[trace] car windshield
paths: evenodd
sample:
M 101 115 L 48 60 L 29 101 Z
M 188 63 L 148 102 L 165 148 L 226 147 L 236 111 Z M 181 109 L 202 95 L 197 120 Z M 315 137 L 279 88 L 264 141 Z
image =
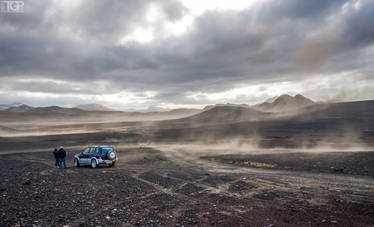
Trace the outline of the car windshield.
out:
M 107 152 L 115 150 L 111 147 L 103 147 L 102 150 L 103 153 L 107 153 Z

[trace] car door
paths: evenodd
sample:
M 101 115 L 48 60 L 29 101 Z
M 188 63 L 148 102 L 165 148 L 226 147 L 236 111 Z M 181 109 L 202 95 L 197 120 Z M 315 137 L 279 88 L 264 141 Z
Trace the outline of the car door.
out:
M 98 152 L 96 152 L 98 148 L 96 147 L 91 147 L 90 152 L 88 157 L 88 161 L 90 164 L 91 159 L 96 156 L 96 153 Z
M 89 155 L 91 148 L 89 147 L 87 148 L 81 153 L 79 157 L 80 157 L 80 162 L 83 164 L 89 164 L 89 158 L 88 160 L 89 156 Z

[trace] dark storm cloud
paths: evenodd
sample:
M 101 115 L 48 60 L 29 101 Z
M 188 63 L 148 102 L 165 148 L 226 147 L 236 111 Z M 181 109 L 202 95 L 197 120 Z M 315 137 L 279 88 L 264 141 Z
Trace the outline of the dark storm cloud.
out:
M 116 45 L 119 37 L 129 32 L 133 27 L 140 26 L 144 23 L 144 15 L 150 4 L 162 5 L 168 18 L 175 20 L 185 11 L 183 5 L 172 0 L 165 1 L 155 0 L 136 0 L 132 1 L 83 1 L 72 10 L 67 12 L 60 8 L 54 9 L 50 2 L 46 1 L 39 2 L 35 1 L 25 1 L 25 14 L 0 14 L 1 18 L 0 41 L 0 65 L 1 75 L 29 73 L 38 75 L 42 74 L 72 77 L 80 76 L 82 78 L 86 74 L 95 77 L 104 72 L 108 72 L 122 68 L 145 68 L 150 64 L 144 56 L 144 50 L 135 47 L 119 49 Z M 74 40 L 72 36 L 77 36 L 83 40 Z
M 16 81 L 10 80 L 7 78 L 2 78 L 0 81 L 0 89 L 10 91 L 14 90 L 14 91 L 37 92 L 41 92 L 53 94 L 76 94 L 93 95 L 98 93 L 102 93 L 109 94 L 119 92 L 120 90 L 117 86 L 117 88 L 111 85 L 108 85 L 104 83 L 91 83 L 88 87 L 83 83 L 76 83 L 69 82 L 69 83 L 61 81 L 50 81 L 36 78 L 31 80 L 29 79 L 19 79 Z
M 342 48 L 346 45 L 353 48 L 358 47 L 363 47 L 373 44 L 374 40 L 374 27 L 372 22 L 374 19 L 374 1 L 366 0 L 367 1 L 362 1 L 362 5 L 359 5 L 360 8 L 356 10 L 352 10 L 348 15 L 342 18 L 343 29 L 342 36 L 344 41 Z
M 152 42 L 144 44 L 130 42 L 124 45 L 118 44 L 121 38 L 135 29 L 150 26 L 144 15 L 153 3 L 158 6 L 169 21 L 177 21 L 190 12 L 179 1 L 144 0 L 110 1 L 84 1 L 67 10 L 53 5 L 48 1 L 25 1 L 25 14 L 0 14 L 0 77 L 15 78 L 28 76 L 66 81 L 66 83 L 90 83 L 105 81 L 112 86 L 114 91 L 121 89 L 131 91 L 153 90 L 160 94 L 154 98 L 160 101 L 169 101 L 174 103 L 193 102 L 185 97 L 190 92 L 200 91 L 207 92 L 220 91 L 231 88 L 241 83 L 264 83 L 283 80 L 289 81 L 305 79 L 316 73 L 327 75 L 352 70 L 365 70 L 372 68 L 372 62 L 365 60 L 373 51 L 369 48 L 374 42 L 374 2 L 367 0 L 358 1 L 324 0 L 314 1 L 304 0 L 265 1 L 242 11 L 208 11 L 197 18 L 189 31 L 177 37 L 157 38 Z M 13 90 L 39 90 L 53 93 L 53 89 L 43 89 L 43 83 L 31 85 L 13 82 Z M 85 93 L 84 90 L 65 90 L 55 87 L 56 92 Z
M 333 11 L 338 10 L 345 3 L 350 0 L 325 0 L 303 1 L 297 0 L 275 1 L 273 0 L 260 7 L 261 13 L 257 16 L 263 19 L 268 19 L 272 21 L 282 19 L 308 19 L 313 18 L 318 19 L 319 17 L 323 17 L 327 15 Z M 314 21 L 309 21 L 312 23 Z

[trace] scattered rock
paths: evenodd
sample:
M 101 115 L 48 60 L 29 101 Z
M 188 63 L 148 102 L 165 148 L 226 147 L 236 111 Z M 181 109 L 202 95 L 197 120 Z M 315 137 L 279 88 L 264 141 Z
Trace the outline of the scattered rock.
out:
M 340 199 L 336 199 L 336 202 L 340 203 L 344 203 L 344 201 Z

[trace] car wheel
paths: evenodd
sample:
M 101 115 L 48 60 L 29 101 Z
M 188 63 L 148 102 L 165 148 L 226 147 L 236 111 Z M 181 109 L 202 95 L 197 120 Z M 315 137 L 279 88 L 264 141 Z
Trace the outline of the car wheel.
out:
M 109 160 L 113 160 L 117 157 L 116 156 L 114 151 L 111 151 L 107 152 L 107 157 Z
M 74 165 L 75 167 L 79 167 L 80 166 L 79 161 L 76 157 L 74 160 Z
M 113 163 L 109 164 L 109 167 L 113 167 L 115 164 L 115 162 L 111 162 Z
M 92 168 L 96 168 L 97 167 L 97 163 L 94 159 L 92 160 L 91 161 L 91 166 Z

